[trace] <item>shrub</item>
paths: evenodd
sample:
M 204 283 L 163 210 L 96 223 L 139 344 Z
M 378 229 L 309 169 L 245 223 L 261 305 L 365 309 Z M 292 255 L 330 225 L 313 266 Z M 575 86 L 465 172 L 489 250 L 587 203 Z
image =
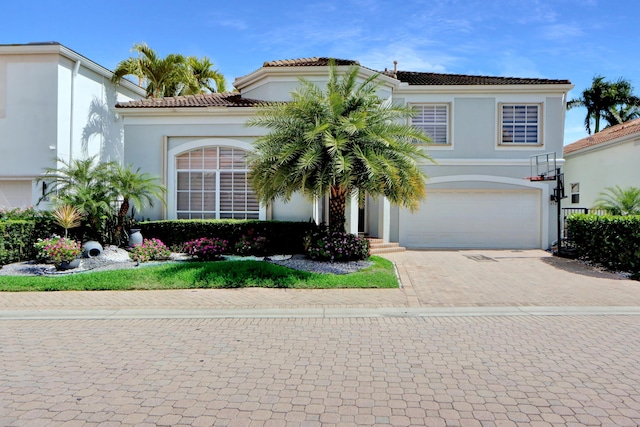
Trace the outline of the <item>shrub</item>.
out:
M 574 240 L 578 257 L 612 270 L 630 272 L 636 275 L 640 272 L 640 216 L 604 216 L 580 214 L 569 215 L 568 222 L 569 232 Z
M 213 260 L 220 259 L 221 255 L 227 250 L 228 245 L 228 241 L 220 238 L 206 238 L 206 237 L 187 242 L 184 244 L 185 252 L 202 260 Z
M 170 246 L 183 244 L 185 242 L 203 237 L 220 238 L 228 241 L 231 249 L 241 240 L 243 235 L 250 235 L 263 236 L 266 240 L 263 254 L 303 253 L 304 249 L 303 241 L 305 235 L 319 228 L 312 222 L 267 221 L 253 220 L 166 220 L 141 222 L 138 226 L 144 236 L 158 238 Z
M 163 242 L 158 239 L 152 239 L 145 239 L 142 244 L 135 246 L 130 252 L 130 256 L 134 261 L 145 262 L 155 260 L 164 260 L 169 259 L 171 252 Z
M 8 263 L 23 261 L 31 258 L 34 252 L 33 246 L 36 224 L 34 221 L 20 220 L 0 220 L 0 266 Z
M 235 253 L 241 255 L 264 255 L 266 245 L 267 241 L 266 237 L 262 236 L 258 236 L 253 234 L 253 230 L 250 230 L 250 233 L 246 235 L 242 235 L 238 242 L 235 245 Z
M 39 239 L 34 245 L 37 251 L 37 258 L 55 264 L 59 264 L 63 262 L 72 262 L 81 252 L 81 245 L 79 241 L 63 237 L 54 236 L 43 240 Z
M 306 246 L 306 255 L 310 258 L 316 260 L 342 261 L 357 260 L 363 260 L 369 257 L 369 241 L 352 234 L 341 232 L 332 232 L 328 230 L 324 230 L 307 235 L 305 240 Z

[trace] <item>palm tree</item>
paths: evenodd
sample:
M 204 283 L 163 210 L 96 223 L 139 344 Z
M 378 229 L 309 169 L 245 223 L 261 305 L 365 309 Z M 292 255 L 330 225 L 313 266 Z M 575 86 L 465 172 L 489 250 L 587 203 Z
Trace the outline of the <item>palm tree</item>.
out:
M 268 129 L 269 133 L 257 139 L 251 159 L 250 181 L 260 200 L 266 204 L 278 197 L 288 201 L 295 192 L 301 192 L 313 199 L 330 195 L 329 225 L 332 230 L 344 231 L 346 201 L 348 196 L 357 191 L 361 201 L 365 194 L 384 196 L 394 203 L 414 210 L 425 195 L 426 175 L 421 171 L 419 160 L 432 160 L 418 143 L 431 141 L 423 132 L 407 124 L 407 119 L 414 114 L 412 108 L 395 105 L 388 100 L 382 100 L 375 94 L 380 85 L 375 74 L 358 85 L 359 67 L 352 67 L 340 78 L 333 62 L 329 67 L 329 82 L 324 90 L 304 79 L 299 79 L 300 87 L 292 93 L 293 101 L 285 103 L 276 103 L 264 106 L 248 124 Z
M 96 162 L 96 156 L 85 159 L 76 159 L 68 162 L 61 159 L 55 159 L 60 166 L 46 169 L 38 181 L 44 181 L 48 183 L 47 191 L 40 200 L 51 197 L 54 204 L 65 204 L 74 206 L 81 212 L 88 223 L 94 237 L 99 237 L 105 221 L 111 212 L 111 191 L 108 182 L 108 165 Z
M 121 201 L 117 216 L 117 224 L 115 232 L 115 238 L 117 239 L 122 230 L 127 213 L 132 205 L 140 209 L 147 204 L 152 205 L 154 198 L 159 200 L 164 204 L 164 198 L 165 188 L 156 182 L 157 178 L 147 173 L 141 173 L 139 168 L 134 172 L 131 165 L 125 166 L 115 163 L 109 163 L 109 182 L 113 192 L 113 196 Z
M 596 202 L 595 208 L 599 209 L 603 209 L 614 215 L 640 215 L 640 188 L 634 187 L 629 187 L 624 189 L 619 186 L 607 187 L 604 192 L 601 192 Z
M 633 95 L 633 88 L 630 82 L 621 78 L 612 85 L 613 92 L 615 97 L 614 100 L 615 104 L 609 108 L 604 117 L 608 124 L 608 126 L 613 126 L 640 117 L 640 100 L 637 96 Z
M 186 57 L 178 54 L 171 54 L 163 58 L 159 57 L 156 52 L 144 43 L 134 44 L 133 51 L 137 52 L 138 56 L 121 61 L 115 69 L 112 81 L 117 84 L 124 76 L 131 75 L 138 77 L 140 85 L 146 88 L 148 98 L 154 98 L 196 94 L 211 92 L 224 92 L 226 83 L 224 76 L 217 71 L 212 69 L 213 65 L 209 58 Z
M 189 85 L 186 85 L 183 89 L 182 94 L 185 95 L 205 93 L 226 92 L 226 82 L 224 76 L 217 71 L 212 69 L 214 65 L 207 56 L 200 59 L 194 56 L 187 57 L 187 65 L 191 73 L 192 79 Z
M 138 57 L 129 58 L 120 62 L 114 71 L 112 81 L 117 84 L 125 75 L 132 75 L 138 77 L 140 86 L 144 85 L 147 93 L 147 97 L 154 98 L 178 95 L 184 86 L 188 84 L 189 78 L 189 73 L 185 57 L 178 54 L 171 54 L 164 58 L 160 58 L 154 50 L 144 43 L 134 44 L 132 51 L 138 52 Z
M 638 112 L 636 107 L 640 106 L 640 99 L 632 94 L 633 89 L 629 81 L 621 78 L 614 82 L 606 81 L 603 76 L 597 76 L 593 78 L 591 87 L 587 88 L 582 92 L 581 97 L 570 100 L 567 104 L 567 109 L 571 109 L 577 107 L 586 107 L 587 113 L 585 120 L 585 128 L 590 135 L 591 133 L 591 121 L 594 120 L 594 133 L 600 132 L 600 123 L 601 119 L 606 120 L 609 126 L 621 123 L 627 119 L 635 118 Z

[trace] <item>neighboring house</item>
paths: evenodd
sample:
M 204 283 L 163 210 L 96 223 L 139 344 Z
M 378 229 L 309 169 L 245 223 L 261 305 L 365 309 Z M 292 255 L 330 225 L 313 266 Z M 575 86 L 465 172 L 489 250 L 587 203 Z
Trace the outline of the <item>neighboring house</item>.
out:
M 640 119 L 635 119 L 603 130 L 564 147 L 565 165 L 565 188 L 568 199 L 562 204 L 568 208 L 592 208 L 595 204 L 599 194 L 609 187 L 619 186 L 625 188 L 633 186 L 640 187 Z
M 122 126 L 112 109 L 116 102 L 139 99 L 145 96 L 145 90 L 127 81 L 116 88 L 111 82 L 112 72 L 58 43 L 52 42 L 21 45 L 0 45 L 0 208 L 28 207 L 36 204 L 43 193 L 43 183 L 36 184 L 36 180 L 46 167 L 56 167 L 56 157 L 66 160 L 95 155 L 102 161 L 123 160 L 123 137 Z
M 424 169 L 429 176 L 426 199 L 415 213 L 390 205 L 386 199 L 367 198 L 363 209 L 359 209 L 355 198 L 348 208 L 347 226 L 352 233 L 358 231 L 412 248 L 547 248 L 556 235 L 556 206 L 551 201 L 555 181 L 529 181 L 531 156 L 554 152 L 561 167 L 566 95 L 573 85 L 567 80 L 475 76 L 399 71 L 381 73 L 379 96 L 401 104 L 413 106 L 419 113 L 411 122 L 431 134 L 434 141 L 428 151 L 439 165 L 425 164 Z M 308 201 L 300 195 L 287 203 L 276 201 L 269 206 L 261 206 L 246 181 L 247 169 L 246 154 L 252 151 L 252 142 L 265 130 L 244 126 L 262 101 L 287 101 L 301 76 L 324 87 L 328 77 L 328 58 L 301 59 L 267 62 L 259 69 L 234 81 L 237 93 L 211 94 L 117 103 L 116 109 L 124 124 L 124 161 L 161 177 L 168 190 L 167 205 L 145 210 L 144 216 L 152 218 L 246 218 L 327 221 L 327 200 Z M 371 76 L 375 71 L 360 67 L 361 79 Z M 360 65 L 355 61 L 337 60 L 337 66 Z

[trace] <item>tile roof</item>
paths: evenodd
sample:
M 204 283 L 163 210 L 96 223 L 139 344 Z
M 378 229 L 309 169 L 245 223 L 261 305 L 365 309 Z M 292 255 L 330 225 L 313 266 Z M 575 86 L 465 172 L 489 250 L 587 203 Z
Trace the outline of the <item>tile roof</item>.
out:
M 579 140 L 564 147 L 564 154 L 568 154 L 585 148 L 601 144 L 626 136 L 636 133 L 640 133 L 640 119 L 634 119 L 621 124 L 609 127 L 599 132 Z
M 337 66 L 341 66 L 360 65 L 358 61 L 325 57 L 312 57 L 308 58 L 288 59 L 264 62 L 262 67 L 282 67 L 305 66 L 328 66 L 330 60 L 333 60 Z
M 214 93 L 194 95 L 159 98 L 149 98 L 140 100 L 125 102 L 120 102 L 116 104 L 116 108 L 150 108 L 193 107 L 254 107 L 265 104 L 267 102 L 248 98 L 243 98 L 239 93 L 233 92 L 227 92 L 225 93 Z
M 425 72 L 395 71 L 395 78 L 410 85 L 505 85 L 528 84 L 572 84 L 569 80 L 542 79 L 536 78 L 501 77 L 489 76 L 480 76 L 457 74 L 448 74 Z

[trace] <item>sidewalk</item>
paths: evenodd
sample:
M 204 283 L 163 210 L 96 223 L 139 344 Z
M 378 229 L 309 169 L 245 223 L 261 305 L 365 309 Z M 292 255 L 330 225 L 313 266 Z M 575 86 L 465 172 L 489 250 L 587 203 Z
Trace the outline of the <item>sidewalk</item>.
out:
M 444 315 L 482 313 L 487 314 L 490 306 L 494 313 L 507 313 L 506 307 L 513 307 L 514 314 L 533 313 L 525 307 L 540 307 L 549 312 L 560 313 L 559 307 L 589 307 L 596 311 L 612 313 L 631 313 L 640 307 L 640 282 L 625 279 L 610 273 L 597 271 L 572 260 L 556 258 L 543 251 L 505 251 L 471 250 L 467 251 L 410 251 L 385 255 L 396 264 L 402 284 L 401 289 L 356 289 L 310 290 L 251 288 L 235 289 L 198 289 L 188 290 L 0 293 L 0 319 L 22 315 L 32 318 L 39 315 L 93 317 L 133 316 L 152 317 L 228 317 L 257 316 L 277 317 L 290 316 L 321 317 L 341 315 L 375 316 L 440 313 Z

